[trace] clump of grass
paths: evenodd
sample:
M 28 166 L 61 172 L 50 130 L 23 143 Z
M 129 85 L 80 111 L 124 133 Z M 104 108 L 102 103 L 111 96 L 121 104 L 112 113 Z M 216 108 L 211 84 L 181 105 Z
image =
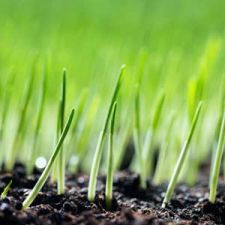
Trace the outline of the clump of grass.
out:
M 23 210 L 27 209 L 32 203 L 45 183 L 50 174 L 51 170 L 55 160 L 58 156 L 60 152 L 61 150 L 62 152 L 62 146 L 64 141 L 71 126 L 74 115 L 74 109 L 73 109 L 70 114 L 62 133 L 54 150 L 52 155 L 49 160 L 47 165 L 45 168 L 36 184 L 26 199 L 24 200 L 23 205 Z
M 185 142 L 180 154 L 175 167 L 171 178 L 169 183 L 165 197 L 163 201 L 162 207 L 165 208 L 166 206 L 169 202 L 171 198 L 175 188 L 180 172 L 182 168 L 187 155 L 190 144 L 197 124 L 202 107 L 202 102 L 199 102 L 198 106 L 195 113 L 192 123 L 188 136 Z
M 219 175 L 221 164 L 223 153 L 225 146 L 225 108 L 224 106 L 222 121 L 221 121 L 219 137 L 218 144 L 214 161 L 213 166 L 212 172 L 210 180 L 210 190 L 209 201 L 214 204 L 216 199 L 217 186 L 218 184 Z
M 12 180 L 10 180 L 10 181 L 4 189 L 1 195 L 1 199 L 5 199 L 7 196 L 9 191 L 12 184 Z
M 106 206 L 109 210 L 111 207 L 112 198 L 113 196 L 112 192 L 113 186 L 113 175 L 114 169 L 113 167 L 114 163 L 113 148 L 114 150 L 113 144 L 114 130 L 115 118 L 117 107 L 117 102 L 115 102 L 113 106 L 113 110 L 111 119 L 109 136 L 108 155 L 108 163 L 107 174 L 106 183 L 105 196 Z
M 119 76 L 113 93 L 110 103 L 106 118 L 105 123 L 103 129 L 100 134 L 98 141 L 98 142 L 93 160 L 90 176 L 88 191 L 88 197 L 89 201 L 94 201 L 95 197 L 96 188 L 97 178 L 98 173 L 101 159 L 102 155 L 103 147 L 107 132 L 108 126 L 113 110 L 113 105 L 117 98 L 121 85 L 122 77 L 124 73 L 125 68 L 124 64 L 121 68 Z

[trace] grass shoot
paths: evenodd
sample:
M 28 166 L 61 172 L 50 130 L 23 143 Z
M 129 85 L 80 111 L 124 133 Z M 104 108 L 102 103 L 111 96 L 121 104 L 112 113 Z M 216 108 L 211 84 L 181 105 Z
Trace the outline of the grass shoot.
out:
M 110 103 L 106 118 L 105 123 L 103 129 L 100 134 L 98 141 L 98 142 L 93 160 L 92 165 L 90 176 L 88 191 L 88 197 L 89 201 L 94 201 L 95 197 L 96 188 L 97 178 L 98 173 L 101 159 L 102 155 L 103 147 L 109 123 L 113 108 L 114 103 L 117 99 L 121 85 L 122 77 L 124 73 L 125 67 L 125 65 L 124 64 L 121 68 L 119 76 L 113 93 Z
M 224 106 L 223 117 L 222 121 L 221 123 L 219 137 L 218 144 L 214 161 L 213 166 L 212 172 L 210 180 L 210 190 L 209 201 L 214 204 L 216 199 L 216 195 L 218 182 L 221 165 L 221 164 L 223 153 L 225 146 L 225 108 Z
M 5 199 L 7 196 L 9 191 L 12 184 L 12 180 L 10 180 L 10 181 L 4 189 L 1 195 L 1 199 Z
M 64 141 L 71 126 L 74 115 L 74 109 L 73 109 L 70 114 L 62 133 L 54 150 L 51 157 L 50 158 L 46 167 L 45 168 L 36 184 L 28 196 L 24 201 L 23 204 L 23 210 L 25 210 L 31 205 L 34 200 L 45 183 L 50 174 L 51 170 L 55 160 L 58 156 L 58 155 L 62 150 L 62 146 Z
M 191 142 L 199 117 L 202 107 L 202 102 L 199 102 L 199 103 L 196 110 L 192 123 L 188 136 L 181 151 L 175 167 L 171 178 L 167 189 L 163 202 L 162 206 L 164 209 L 169 202 L 170 201 L 175 188 L 179 175 L 182 168 L 188 152 L 189 146 Z
M 58 163 L 57 168 L 58 166 L 58 194 L 62 194 L 64 193 L 65 185 L 65 153 L 62 149 L 59 154 Z M 61 107 L 60 112 L 60 119 L 59 126 L 60 134 L 63 132 L 65 116 L 66 95 L 66 71 L 64 68 L 63 73 L 62 84 L 62 88 L 60 104 Z M 63 148 L 63 145 L 60 147 Z
M 113 181 L 114 163 L 114 143 L 113 145 L 114 129 L 115 119 L 117 107 L 117 102 L 115 102 L 113 108 L 113 110 L 111 118 L 110 129 L 108 143 L 108 161 L 107 172 L 106 183 L 105 196 L 106 206 L 109 210 L 111 207 L 111 205 L 113 194 L 112 195 L 113 189 Z

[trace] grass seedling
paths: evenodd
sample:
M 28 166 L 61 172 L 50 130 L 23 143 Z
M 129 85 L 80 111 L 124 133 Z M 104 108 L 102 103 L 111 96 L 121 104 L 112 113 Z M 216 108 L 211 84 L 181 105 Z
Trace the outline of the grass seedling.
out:
M 1 199 L 5 199 L 7 196 L 10 188 L 12 184 L 12 180 L 10 180 L 10 181 L 4 189 L 1 195 Z
M 43 117 L 44 107 L 45 100 L 46 96 L 46 91 L 47 81 L 46 74 L 44 74 L 43 77 L 42 86 L 41 97 L 39 105 L 39 107 L 36 124 L 34 134 L 34 138 L 32 146 L 32 148 L 30 151 L 30 158 L 28 166 L 28 173 L 31 173 L 34 166 L 35 161 L 37 154 L 37 150 L 38 138 L 40 133 L 40 129 Z
M 97 177 L 99 169 L 101 159 L 102 155 L 103 147 L 107 131 L 110 118 L 113 109 L 113 105 L 117 98 L 121 85 L 122 77 L 124 73 L 125 68 L 124 64 L 121 68 L 119 76 L 113 93 L 109 107 L 106 118 L 105 123 L 103 129 L 100 134 L 98 141 L 97 147 L 95 153 L 92 165 L 90 176 L 88 191 L 88 197 L 89 201 L 94 201 L 95 197 L 96 189 Z
M 220 170 L 221 162 L 225 145 L 225 106 L 224 108 L 223 115 L 223 119 L 222 119 L 220 131 L 218 144 L 215 157 L 214 163 L 213 165 L 212 176 L 210 180 L 210 190 L 209 201 L 214 204 L 216 199 L 216 195 L 218 182 Z
M 23 104 L 22 102 L 22 107 L 19 116 L 19 123 L 17 128 L 16 131 L 13 143 L 11 148 L 10 148 L 6 158 L 6 170 L 11 171 L 14 165 L 18 152 L 20 146 L 22 131 L 24 127 L 25 123 L 25 119 L 28 107 L 32 94 L 33 90 L 34 74 L 34 65 L 33 67 L 27 87 L 25 94 Z
M 182 168 L 187 155 L 190 144 L 197 124 L 202 107 L 202 102 L 199 102 L 199 103 L 196 110 L 188 136 L 185 142 L 178 159 L 175 167 L 171 178 L 169 183 L 165 197 L 163 201 L 162 208 L 165 208 L 166 206 L 169 202 L 171 198 L 175 188 L 178 178 Z
M 213 166 L 212 166 L 215 160 L 215 156 L 217 151 L 216 151 L 218 146 L 218 142 L 220 135 L 221 126 L 223 118 L 223 114 L 225 105 L 225 100 L 224 102 L 225 96 L 225 90 L 224 81 L 222 87 L 221 91 L 221 95 L 220 99 L 221 99 L 219 103 L 219 110 L 218 108 L 219 113 L 216 125 L 215 130 L 213 141 L 212 154 L 211 159 L 210 176 L 209 174 L 210 179 L 209 183 L 209 187 L 210 189 L 212 174 L 213 170 Z M 225 175 L 225 165 L 223 162 L 223 168 L 224 172 L 223 172 Z
M 55 160 L 58 156 L 58 155 L 63 149 L 62 150 L 62 145 L 64 141 L 71 126 L 74 115 L 74 109 L 73 109 L 70 114 L 69 117 L 68 121 L 67 121 L 62 133 L 55 148 L 51 157 L 48 162 L 48 163 L 39 179 L 34 187 L 28 196 L 23 203 L 23 208 L 21 209 L 25 210 L 31 205 L 34 200 L 45 183 L 51 171 L 51 169 Z
M 106 184 L 105 194 L 106 208 L 109 209 L 111 208 L 111 205 L 113 194 L 112 195 L 113 189 L 113 176 L 114 166 L 113 168 L 114 163 L 113 160 L 114 158 L 113 153 L 114 155 L 113 144 L 114 128 L 116 111 L 117 107 L 117 103 L 115 102 L 113 107 L 113 111 L 111 119 L 110 130 L 109 134 L 108 159 L 107 173 Z
M 65 154 L 63 150 L 61 150 L 59 154 L 58 163 L 58 194 L 62 194 L 64 193 L 65 183 Z M 63 72 L 62 87 L 62 93 L 60 103 L 61 101 L 60 107 L 61 105 L 60 114 L 60 122 L 59 124 L 60 134 L 62 133 L 64 126 L 65 111 L 66 99 L 66 71 L 64 68 Z M 63 145 L 60 147 L 63 148 Z

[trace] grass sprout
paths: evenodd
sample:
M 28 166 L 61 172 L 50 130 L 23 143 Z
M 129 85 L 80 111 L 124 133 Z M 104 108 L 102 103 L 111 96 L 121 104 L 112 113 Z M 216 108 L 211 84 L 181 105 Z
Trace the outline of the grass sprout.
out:
M 223 153 L 225 146 L 225 108 L 224 106 L 223 117 L 221 124 L 219 136 L 218 144 L 214 161 L 213 166 L 212 172 L 210 180 L 210 190 L 209 201 L 214 204 L 216 199 L 216 195 L 218 182 L 220 170 Z
M 113 173 L 114 169 L 113 167 L 114 163 L 113 148 L 114 150 L 113 143 L 114 129 L 115 119 L 117 107 L 117 102 L 115 102 L 113 108 L 113 112 L 112 112 L 110 128 L 109 137 L 108 155 L 108 159 L 107 174 L 106 183 L 105 196 L 106 206 L 109 210 L 111 208 L 111 204 L 113 195 L 112 193 L 113 185 Z
M 57 180 L 58 186 L 58 194 L 62 194 L 64 193 L 65 185 L 65 154 L 63 150 L 61 150 L 59 154 L 58 163 L 57 168 L 58 166 L 58 182 Z M 64 68 L 63 72 L 62 85 L 62 90 L 60 103 L 61 108 L 60 109 L 60 117 L 59 128 L 60 134 L 63 132 L 65 116 L 66 95 L 66 71 Z M 60 147 L 63 148 L 63 145 Z
M 4 189 L 1 195 L 1 199 L 5 199 L 7 196 L 9 191 L 12 184 L 12 180 L 10 180 L 10 181 Z
M 49 160 L 47 165 L 45 168 L 36 184 L 28 196 L 23 203 L 23 210 L 25 210 L 31 205 L 34 200 L 45 183 L 47 179 L 50 174 L 51 170 L 55 160 L 58 156 L 59 152 L 63 150 L 62 147 L 64 141 L 71 126 L 73 120 L 74 114 L 74 109 L 73 109 L 70 114 L 62 133 L 54 150 L 52 155 Z
M 192 123 L 188 136 L 185 142 L 178 159 L 175 167 L 171 178 L 167 189 L 165 197 L 163 201 L 162 207 L 165 208 L 166 206 L 169 202 L 171 198 L 175 188 L 180 172 L 182 168 L 187 155 L 190 144 L 197 124 L 202 107 L 202 102 L 200 101 L 197 107 Z
M 109 122 L 110 121 L 110 117 L 112 113 L 114 102 L 116 101 L 121 85 L 122 77 L 124 73 L 125 67 L 125 65 L 124 64 L 121 68 L 119 76 L 113 93 L 110 103 L 106 118 L 105 123 L 103 129 L 100 134 L 93 161 L 91 170 L 89 183 L 88 192 L 88 197 L 89 201 L 94 201 L 95 197 L 96 188 L 97 178 L 98 173 L 101 159 L 102 155 L 103 147 L 107 131 Z

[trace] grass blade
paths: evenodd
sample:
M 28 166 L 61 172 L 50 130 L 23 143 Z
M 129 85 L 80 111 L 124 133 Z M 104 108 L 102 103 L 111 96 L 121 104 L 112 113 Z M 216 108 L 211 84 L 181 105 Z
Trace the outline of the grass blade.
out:
M 170 200 L 174 191 L 179 175 L 183 165 L 186 158 L 191 141 L 197 124 L 201 110 L 202 106 L 202 102 L 199 102 L 198 106 L 195 113 L 192 123 L 190 131 L 182 149 L 178 159 L 176 165 L 169 183 L 165 197 L 163 201 L 162 207 L 165 208 L 166 206 Z
M 109 136 L 109 145 L 108 160 L 107 177 L 106 181 L 106 185 L 105 196 L 107 210 L 111 208 L 112 197 L 113 181 L 113 170 L 114 172 L 113 163 L 113 157 L 114 159 L 113 152 L 113 142 L 114 130 L 115 118 L 117 107 L 117 102 L 115 102 L 113 107 L 113 111 L 111 119 L 110 129 Z
M 10 188 L 12 184 L 12 180 L 10 180 L 10 181 L 4 189 L 1 195 L 1 199 L 5 199 L 7 196 Z
M 73 109 L 70 114 L 68 121 L 67 121 L 62 133 L 57 144 L 49 161 L 46 167 L 43 172 L 38 181 L 28 196 L 23 203 L 23 210 L 27 209 L 32 203 L 45 183 L 51 171 L 51 169 L 55 160 L 62 149 L 63 148 L 61 148 L 64 141 L 71 126 L 74 115 L 74 109 Z
M 97 178 L 98 173 L 101 159 L 102 155 L 102 152 L 106 134 L 108 126 L 108 125 L 112 111 L 114 102 L 116 101 L 120 88 L 121 84 L 121 80 L 124 73 L 125 68 L 124 64 L 121 68 L 119 76 L 113 93 L 109 107 L 105 122 L 102 132 L 101 132 L 99 137 L 97 146 L 94 157 L 91 170 L 89 183 L 88 192 L 88 197 L 89 201 L 94 201 L 95 197 L 96 188 Z
M 221 124 L 221 125 L 218 144 L 215 157 L 212 173 L 212 175 L 210 181 L 210 190 L 209 201 L 214 204 L 216 199 L 216 195 L 218 182 L 222 157 L 225 146 L 225 108 L 224 106 L 223 118 Z
M 58 194 L 62 194 L 64 193 L 65 183 L 65 154 L 63 150 L 61 150 L 59 154 L 58 165 Z M 64 68 L 63 72 L 62 87 L 61 103 L 60 118 L 60 125 L 59 123 L 60 129 L 60 134 L 62 133 L 64 125 L 65 112 L 66 98 L 66 71 Z M 60 147 L 63 148 L 63 147 L 64 146 Z

